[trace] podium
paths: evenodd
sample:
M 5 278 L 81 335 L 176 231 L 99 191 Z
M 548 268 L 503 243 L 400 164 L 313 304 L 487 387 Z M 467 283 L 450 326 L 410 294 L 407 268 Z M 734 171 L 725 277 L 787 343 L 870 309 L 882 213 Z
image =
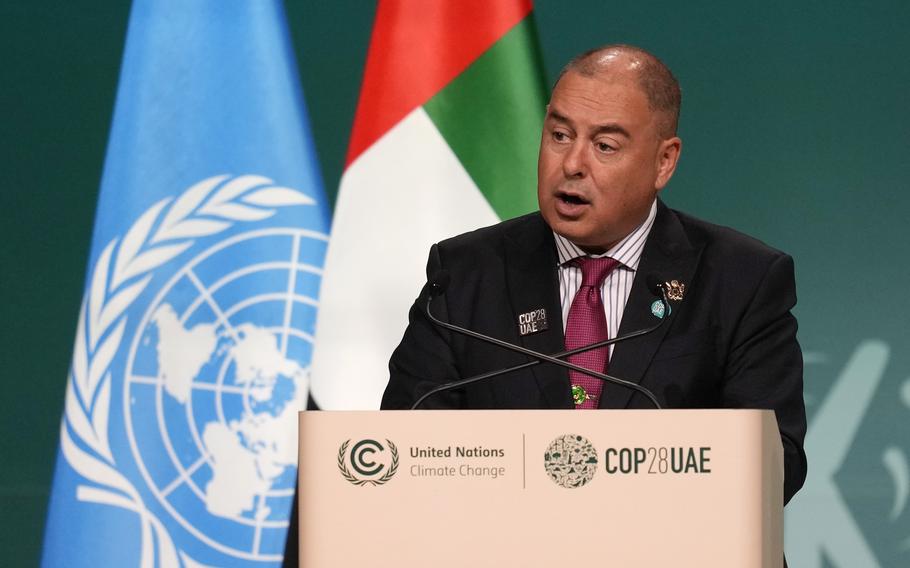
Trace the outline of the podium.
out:
M 425 411 L 366 412 L 304 411 L 299 416 L 299 518 L 301 566 L 306 568 L 381 567 L 522 567 L 605 566 L 630 567 L 778 567 L 782 565 L 783 460 L 781 443 L 773 412 L 764 410 L 555 410 Z

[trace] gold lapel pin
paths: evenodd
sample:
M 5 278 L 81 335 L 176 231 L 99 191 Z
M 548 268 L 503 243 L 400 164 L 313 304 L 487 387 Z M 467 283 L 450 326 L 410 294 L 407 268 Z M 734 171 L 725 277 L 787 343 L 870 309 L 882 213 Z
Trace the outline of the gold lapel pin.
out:
M 667 296 L 669 300 L 677 301 L 681 301 L 684 296 L 686 285 L 675 279 L 664 283 L 667 290 Z

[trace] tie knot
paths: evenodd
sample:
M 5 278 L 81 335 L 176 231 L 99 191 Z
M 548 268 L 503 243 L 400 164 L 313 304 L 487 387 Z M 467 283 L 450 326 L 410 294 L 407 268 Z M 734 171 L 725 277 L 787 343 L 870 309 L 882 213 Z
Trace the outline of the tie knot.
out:
M 574 259 L 573 264 L 581 269 L 582 273 L 582 286 L 587 286 L 599 288 L 609 274 L 619 263 L 617 260 L 607 257 L 596 258 L 584 257 Z

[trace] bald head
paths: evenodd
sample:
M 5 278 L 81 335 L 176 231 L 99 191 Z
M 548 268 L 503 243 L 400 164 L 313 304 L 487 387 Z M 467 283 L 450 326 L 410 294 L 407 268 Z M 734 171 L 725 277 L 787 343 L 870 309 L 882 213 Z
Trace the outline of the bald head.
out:
M 676 135 L 681 102 L 681 92 L 678 82 L 666 65 L 655 56 L 641 48 L 620 44 L 614 44 L 592 49 L 573 58 L 561 71 L 557 83 L 568 72 L 574 72 L 586 77 L 621 77 L 632 75 L 647 98 L 649 109 L 659 114 L 658 132 L 666 139 Z

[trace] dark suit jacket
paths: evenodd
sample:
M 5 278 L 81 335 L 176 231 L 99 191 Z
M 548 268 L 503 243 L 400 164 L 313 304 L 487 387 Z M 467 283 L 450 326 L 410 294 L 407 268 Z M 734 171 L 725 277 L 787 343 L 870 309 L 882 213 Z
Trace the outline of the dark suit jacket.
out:
M 664 280 L 676 279 L 686 285 L 683 301 L 673 302 L 667 322 L 654 333 L 616 344 L 609 366 L 609 374 L 639 383 L 652 391 L 664 408 L 754 408 L 775 410 L 783 443 L 785 462 L 785 503 L 802 485 L 807 471 L 803 445 L 806 423 L 802 391 L 802 355 L 796 339 L 797 322 L 790 312 L 796 301 L 792 258 L 743 234 L 687 216 L 658 202 L 657 216 L 644 249 L 618 334 L 623 334 L 653 325 L 651 305 L 656 298 L 645 286 L 649 274 Z M 440 319 L 548 354 L 565 349 L 557 276 L 557 254 L 552 233 L 538 212 L 440 242 L 431 248 L 427 271 L 429 279 L 444 268 L 451 277 L 445 294 L 433 300 L 432 311 Z M 527 357 L 434 327 L 422 311 L 429 290 L 425 287 L 410 313 L 410 323 L 390 362 L 390 380 L 382 401 L 382 408 L 407 408 L 421 395 L 441 383 L 522 363 Z M 573 408 L 567 371 L 553 364 L 542 364 L 435 396 L 424 404 L 429 408 Z M 601 399 L 601 408 L 651 408 L 648 399 L 623 387 L 606 384 Z M 520 337 L 517 315 L 546 308 L 549 329 Z

